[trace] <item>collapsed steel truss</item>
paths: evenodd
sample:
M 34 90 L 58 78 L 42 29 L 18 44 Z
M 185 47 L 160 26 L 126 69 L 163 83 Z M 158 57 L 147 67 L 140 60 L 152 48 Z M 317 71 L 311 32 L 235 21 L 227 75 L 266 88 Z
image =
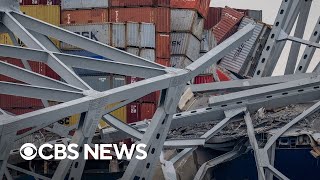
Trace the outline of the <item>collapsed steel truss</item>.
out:
M 250 114 L 262 107 L 273 108 L 301 102 L 320 100 L 320 77 L 317 73 L 290 75 L 279 77 L 268 77 L 196 86 L 191 86 L 192 90 L 201 92 L 226 90 L 234 93 L 211 98 L 207 108 L 176 114 L 177 105 L 188 82 L 251 37 L 255 25 L 248 25 L 185 69 L 168 68 L 109 46 L 89 39 L 25 15 L 20 12 L 18 1 L 2 0 L 0 4 L 1 22 L 0 30 L 9 34 L 16 46 L 0 45 L 0 56 L 23 59 L 26 69 L 22 68 L 0 61 L 0 68 L 1 74 L 17 79 L 28 84 L 21 84 L 6 82 L 0 82 L 1 94 L 5 94 L 42 99 L 45 106 L 49 100 L 63 103 L 33 112 L 17 116 L 8 115 L 4 111 L 0 111 L 0 166 L 0 177 L 12 178 L 7 168 L 12 169 L 43 179 L 64 179 L 69 173 L 69 179 L 81 179 L 85 163 L 81 149 L 84 144 L 91 144 L 95 131 L 101 118 L 114 127 L 102 130 L 102 142 L 111 142 L 131 137 L 147 145 L 146 149 L 148 153 L 147 159 L 143 160 L 132 159 L 122 179 L 152 179 L 157 163 L 161 162 L 164 175 L 168 179 L 176 179 L 174 164 L 191 153 L 199 146 L 203 146 L 211 138 L 228 124 L 241 116 L 245 120 L 249 141 L 240 143 L 230 152 L 204 164 L 199 170 L 195 179 L 201 179 L 208 168 L 239 156 L 250 144 L 255 156 L 259 179 L 272 179 L 273 175 L 281 179 L 289 179 L 273 167 L 274 153 L 274 144 L 281 135 L 296 123 L 319 109 L 320 103 L 316 104 L 286 125 L 270 138 L 264 148 L 259 148 L 255 135 Z M 79 144 L 80 159 L 73 161 L 66 159 L 61 161 L 52 178 L 44 177 L 7 163 L 12 147 L 12 142 L 44 128 L 65 137 L 70 129 L 48 128 L 49 125 L 54 124 L 61 119 L 81 112 L 79 125 L 71 139 L 64 142 Z M 297 28 L 295 37 L 288 37 L 299 14 L 298 27 L 304 27 L 311 5 L 311 1 L 283 0 L 282 4 L 266 46 L 262 54 L 256 73 L 256 77 L 270 76 L 278 60 L 284 46 L 284 40 L 294 41 L 287 66 L 286 73 L 293 74 L 301 43 L 309 45 L 306 49 L 302 67 L 300 71 L 304 73 L 308 67 L 318 42 L 320 37 L 317 32 L 309 41 L 301 40 L 304 28 Z M 158 108 L 150 123 L 138 122 L 133 126 L 125 124 L 108 113 L 113 111 L 148 94 L 161 89 L 161 95 Z M 143 81 L 102 92 L 97 92 L 76 75 L 72 68 L 81 68 L 116 74 L 147 78 Z M 166 139 L 169 129 L 208 121 L 215 121 L 219 123 L 198 139 Z M 103 60 L 61 53 L 53 44 L 48 37 L 54 38 L 80 48 L 111 59 Z M 64 82 L 55 80 L 38 74 L 31 71 L 26 60 L 44 62 L 60 75 Z M 162 159 L 162 150 L 167 147 L 185 149 L 170 160 Z M 19 47 L 13 35 L 18 37 L 27 47 Z M 117 106 L 111 109 L 105 109 L 106 105 L 120 102 Z M 30 127 L 30 131 L 17 135 L 17 131 Z M 319 28 L 317 24 L 315 31 Z

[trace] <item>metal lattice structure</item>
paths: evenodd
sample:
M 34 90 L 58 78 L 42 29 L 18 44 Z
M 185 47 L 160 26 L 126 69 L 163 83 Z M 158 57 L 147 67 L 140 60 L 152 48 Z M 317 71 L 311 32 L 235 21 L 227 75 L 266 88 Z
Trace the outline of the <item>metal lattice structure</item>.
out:
M 272 179 L 273 175 L 280 179 L 289 179 L 273 167 L 274 153 L 274 144 L 279 137 L 291 127 L 305 117 L 319 109 L 320 103 L 317 103 L 287 124 L 271 137 L 263 148 L 258 146 L 250 114 L 262 107 L 274 108 L 296 103 L 320 100 L 320 77 L 317 73 L 288 75 L 280 77 L 259 77 L 270 76 L 278 60 L 284 46 L 284 40 L 294 41 L 288 61 L 286 73 L 292 74 L 297 60 L 297 54 L 301 43 L 309 45 L 305 52 L 307 56 L 304 61 L 300 61 L 302 74 L 306 71 L 319 40 L 319 33 L 314 33 L 314 37 L 307 41 L 300 39 L 304 33 L 304 28 L 297 28 L 295 37 L 288 37 L 299 14 L 298 27 L 303 26 L 306 21 L 312 1 L 288 0 L 283 0 L 282 4 L 266 46 L 262 54 L 254 79 L 193 86 L 193 91 L 208 91 L 217 92 L 224 90 L 234 93 L 210 98 L 209 107 L 193 111 L 189 111 L 176 114 L 176 108 L 188 82 L 251 37 L 255 25 L 248 25 L 202 57 L 184 69 L 168 68 L 101 43 L 89 39 L 25 15 L 20 12 L 18 1 L 2 0 L 0 4 L 1 20 L 1 32 L 8 32 L 13 40 L 15 35 L 28 47 L 21 47 L 15 42 L 16 46 L 0 45 L 0 52 L 1 56 L 44 62 L 60 75 L 64 81 L 58 81 L 10 64 L 5 62 L 0 62 L 0 73 L 28 84 L 21 84 L 6 82 L 0 82 L 1 94 L 5 94 L 42 99 L 45 105 L 47 100 L 55 101 L 63 103 L 19 116 L 11 116 L 2 111 L 0 115 L 0 177 L 12 178 L 7 168 L 16 170 L 43 179 L 63 180 L 69 173 L 69 179 L 81 179 L 86 161 L 81 157 L 74 161 L 66 159 L 61 161 L 52 178 L 48 178 L 7 163 L 12 147 L 12 142 L 44 128 L 65 137 L 69 129 L 64 129 L 55 123 L 61 119 L 72 115 L 81 113 L 79 125 L 71 139 L 64 139 L 66 143 L 75 143 L 79 145 L 78 150 L 83 157 L 82 147 L 85 143 L 90 145 L 96 129 L 101 118 L 114 127 L 103 130 L 107 143 L 131 137 L 146 145 L 148 155 L 145 160 L 132 159 L 122 179 L 138 179 L 147 180 L 152 179 L 156 166 L 160 160 L 165 179 L 176 179 L 174 164 L 192 153 L 198 146 L 202 146 L 217 133 L 236 118 L 242 117 L 247 125 L 248 142 L 239 142 L 232 151 L 220 156 L 205 164 L 200 168 L 194 179 L 202 179 L 208 168 L 232 159 L 238 156 L 249 147 L 253 148 L 255 157 L 259 179 Z M 108 113 L 113 111 L 148 94 L 160 90 L 161 94 L 158 108 L 150 124 L 142 122 L 137 123 L 133 126 L 123 123 Z M 147 78 L 143 81 L 102 92 L 97 92 L 76 75 L 72 68 L 79 68 L 123 75 Z M 191 139 L 166 139 L 169 129 L 209 121 L 214 121 L 219 123 L 199 138 Z M 53 38 L 113 60 L 109 61 L 61 53 L 48 38 Z M 178 155 L 169 160 L 163 159 L 162 151 L 164 147 L 183 149 Z M 106 110 L 105 106 L 118 102 L 117 106 Z M 17 135 L 18 130 L 30 128 L 27 132 Z M 48 128 L 50 124 L 55 124 L 57 128 Z M 315 31 L 319 28 L 317 23 Z M 146 128 L 145 133 L 141 131 Z

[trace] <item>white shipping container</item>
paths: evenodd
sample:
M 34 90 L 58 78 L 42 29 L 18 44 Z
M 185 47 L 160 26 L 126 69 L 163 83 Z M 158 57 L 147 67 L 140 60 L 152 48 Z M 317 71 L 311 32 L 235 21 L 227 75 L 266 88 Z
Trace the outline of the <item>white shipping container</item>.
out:
M 193 63 L 193 61 L 192 61 L 188 58 L 184 56 L 171 56 L 170 61 L 170 66 L 176 68 L 184 69 L 189 65 Z
M 231 52 L 222 59 L 220 65 L 225 68 L 231 71 L 241 74 L 247 69 L 248 63 L 250 60 L 252 56 L 251 56 L 254 50 L 256 44 L 264 26 L 264 24 L 262 23 L 256 23 L 253 19 L 247 18 L 243 18 L 238 30 L 241 29 L 248 24 L 254 24 L 255 28 L 253 34 L 251 38 L 245 42 L 241 44 L 241 46 Z
M 213 34 L 212 30 L 204 30 L 202 36 L 200 51 L 201 53 L 205 53 L 208 52 L 216 46 L 217 44 Z
M 133 54 L 134 55 L 139 56 L 139 48 L 131 47 L 127 47 L 126 51 L 129 53 Z
M 216 71 L 216 64 L 213 64 L 203 72 L 201 74 L 205 75 L 208 74 L 214 74 Z M 200 57 L 201 57 L 207 53 L 200 53 Z
M 120 48 L 126 48 L 126 24 L 124 23 L 112 23 L 112 40 L 111 44 L 113 47 Z
M 184 9 L 172 9 L 171 12 L 171 31 L 176 32 L 190 32 L 200 40 L 202 38 L 202 34 L 204 27 L 204 19 L 199 15 L 197 11 Z
M 140 27 L 141 33 L 140 32 L 141 42 L 140 47 L 145 48 L 155 48 L 156 43 L 155 42 L 156 35 L 155 34 L 156 30 L 155 29 L 155 25 L 150 23 L 141 23 Z
M 65 29 L 83 36 L 102 43 L 110 45 L 110 23 L 100 23 L 102 24 L 98 24 L 78 25 L 61 25 L 61 27 Z M 80 48 L 62 42 L 61 45 L 61 49 L 67 50 L 74 49 L 78 49 Z
M 100 8 L 107 8 L 108 6 L 108 0 L 61 0 L 61 8 L 62 10 L 73 9 L 83 9 Z
M 176 33 L 171 33 L 171 55 L 183 55 L 187 56 L 190 60 L 194 61 L 198 59 L 199 58 L 200 48 L 200 39 L 199 41 L 196 37 L 189 33 L 180 33 L 174 32 Z
M 141 49 L 140 52 L 140 57 L 141 57 L 154 62 L 155 60 L 155 50 L 153 49 Z
M 139 47 L 140 45 L 140 25 L 139 23 L 129 22 L 127 24 L 126 34 L 127 40 L 127 44 L 128 46 Z

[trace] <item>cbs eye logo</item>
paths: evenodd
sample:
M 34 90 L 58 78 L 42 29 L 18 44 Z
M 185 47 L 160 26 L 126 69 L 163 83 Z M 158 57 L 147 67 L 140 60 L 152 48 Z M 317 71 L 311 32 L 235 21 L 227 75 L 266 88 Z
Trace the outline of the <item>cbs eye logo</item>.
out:
M 34 159 L 37 155 L 37 149 L 35 145 L 31 143 L 27 143 L 25 144 L 22 146 L 21 146 L 20 150 L 20 154 L 22 158 L 26 160 L 30 160 Z

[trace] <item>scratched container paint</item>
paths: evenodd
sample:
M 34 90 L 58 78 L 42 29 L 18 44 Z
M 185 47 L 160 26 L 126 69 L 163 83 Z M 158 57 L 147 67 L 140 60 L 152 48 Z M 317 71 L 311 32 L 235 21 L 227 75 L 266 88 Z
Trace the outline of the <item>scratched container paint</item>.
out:
M 111 36 L 111 24 L 109 23 L 100 23 L 102 24 L 98 24 L 78 25 L 61 25 L 61 27 L 65 29 L 83 36 L 102 43 L 107 44 L 109 45 L 111 42 L 110 38 Z M 79 49 L 78 47 L 73 46 L 66 43 L 62 43 L 60 47 L 64 50 Z

